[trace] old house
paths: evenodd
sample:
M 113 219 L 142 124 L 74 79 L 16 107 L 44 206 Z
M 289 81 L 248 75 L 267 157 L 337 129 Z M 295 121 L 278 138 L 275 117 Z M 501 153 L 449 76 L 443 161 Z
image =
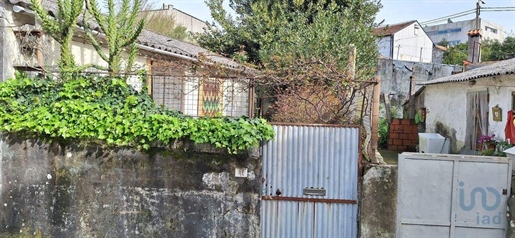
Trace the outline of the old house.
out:
M 418 62 L 424 62 L 429 63 L 433 62 L 433 43 L 424 30 L 416 20 L 389 25 L 383 27 L 375 28 L 372 33 L 377 36 L 376 43 L 379 50 L 379 54 L 383 57 L 395 60 L 411 61 Z
M 505 129 L 513 124 L 513 118 L 507 118 L 515 108 L 515 58 L 485 65 L 462 73 L 420 83 L 422 87 L 418 94 L 417 100 L 417 106 L 426 109 L 426 131 L 439 133 L 451 140 L 451 149 L 453 153 L 476 154 L 481 149 L 478 140 L 481 136 L 490 136 L 495 133 L 495 140 L 500 141 L 506 140 Z
M 132 70 L 133 74 L 128 79 L 127 83 L 140 90 L 143 84 L 140 78 L 135 75 L 138 70 L 145 70 L 149 75 L 146 81 L 149 91 L 157 104 L 180 111 L 186 114 L 194 116 L 215 115 L 239 116 L 251 114 L 252 93 L 242 73 L 245 69 L 231 60 L 211 52 L 198 46 L 180 41 L 148 31 L 144 30 L 137 40 L 137 45 L 139 52 Z M 41 72 L 48 73 L 55 72 L 59 55 L 59 45 L 55 40 L 41 30 L 40 23 L 28 0 L 12 0 L 0 2 L 0 60 L 1 64 L 0 71 L 1 81 L 14 77 L 15 70 L 37 73 Z M 72 44 L 72 51 L 78 65 L 94 64 L 106 67 L 107 63 L 103 61 L 85 36 L 84 30 L 79 21 Z M 57 0 L 47 0 L 42 2 L 45 8 L 53 15 L 57 15 Z M 106 42 L 106 38 L 100 28 L 94 28 L 93 31 L 100 41 Z M 88 68 L 87 73 L 103 73 Z

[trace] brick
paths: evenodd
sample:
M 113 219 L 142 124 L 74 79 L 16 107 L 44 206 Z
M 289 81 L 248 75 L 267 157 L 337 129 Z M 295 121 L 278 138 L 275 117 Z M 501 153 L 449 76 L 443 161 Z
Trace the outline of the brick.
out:
M 418 139 L 418 135 L 414 133 L 412 133 L 408 135 L 408 139 L 415 141 Z
M 394 127 L 394 132 L 404 132 L 404 127 L 400 125 L 394 125 L 393 129 Z
M 402 143 L 402 140 L 398 139 L 394 139 L 393 141 L 393 145 L 402 145 L 403 141 Z
M 394 132 L 395 133 L 390 133 L 390 137 L 388 138 L 394 139 L 398 139 L 399 138 L 399 134 Z
M 402 141 L 404 146 L 409 146 L 413 145 L 413 144 L 412 140 L 409 140 L 407 139 Z
M 398 138 L 401 139 L 408 139 L 408 134 L 404 133 L 401 134 L 400 133 Z
M 393 145 L 393 140 L 391 137 L 388 141 L 388 145 Z
M 411 123 L 409 119 L 403 119 L 401 122 L 402 125 L 410 125 Z
M 398 146 L 394 145 L 389 145 L 388 147 L 388 151 L 389 150 L 397 151 L 398 150 Z
M 391 124 L 393 125 L 397 125 L 401 123 L 400 122 L 399 119 L 393 119 Z
M 397 151 L 406 151 L 407 147 L 408 146 L 398 146 L 397 149 Z

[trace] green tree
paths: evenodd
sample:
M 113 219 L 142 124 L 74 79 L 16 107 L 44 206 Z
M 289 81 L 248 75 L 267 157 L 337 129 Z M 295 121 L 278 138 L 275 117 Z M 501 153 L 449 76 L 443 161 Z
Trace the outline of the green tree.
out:
M 158 10 L 157 12 L 148 9 L 140 13 L 139 19 L 145 19 L 145 29 L 151 31 L 179 40 L 187 41 L 190 40 L 188 32 L 186 27 L 176 24 L 175 17 L 171 14 L 160 14 Z
M 377 3 L 364 10 L 363 3 L 373 1 L 348 1 L 349 5 L 342 5 L 332 1 L 308 4 L 305 9 L 302 4 L 297 8 L 292 7 L 289 1 L 253 1 L 248 8 L 232 8 L 241 13 L 234 18 L 230 17 L 221 6 L 222 0 L 209 0 L 214 19 L 219 22 L 199 39 L 201 45 L 217 52 L 223 53 L 239 60 L 257 64 L 261 70 L 255 78 L 259 85 L 258 96 L 272 96 L 276 99 L 273 106 L 274 112 L 271 118 L 276 121 L 318 123 L 337 123 L 356 122 L 357 98 L 364 92 L 364 88 L 375 73 L 377 62 L 377 48 L 372 31 L 374 24 L 374 17 L 380 7 Z M 354 53 L 354 47 L 357 53 L 354 57 L 348 57 Z M 300 1 L 293 4 L 304 3 Z
M 62 73 L 79 70 L 76 67 L 75 61 L 71 51 L 71 44 L 79 15 L 82 13 L 84 0 L 58 0 L 57 3 L 58 11 L 55 17 L 50 16 L 47 10 L 42 6 L 41 1 L 31 0 L 34 10 L 41 19 L 43 30 L 51 36 L 54 40 L 60 44 L 60 57 L 58 65 Z
M 331 13 L 338 13 L 344 20 L 350 20 L 353 26 L 357 26 L 358 29 L 369 28 L 374 26 L 375 16 L 381 6 L 377 0 L 347 0 L 327 1 L 323 0 L 315 1 L 291 0 L 281 0 L 277 1 L 267 0 L 230 0 L 230 7 L 236 12 L 236 17 L 231 16 L 222 6 L 224 0 L 209 0 L 206 2 L 216 23 L 209 24 L 205 34 L 196 35 L 196 40 L 202 46 L 216 52 L 224 54 L 230 57 L 241 55 L 242 49 L 246 52 L 248 62 L 255 64 L 261 64 L 260 49 L 266 45 L 273 44 L 277 38 L 272 36 L 276 35 L 279 30 L 289 28 L 285 25 L 302 18 L 303 19 L 302 28 L 306 27 L 314 23 L 314 19 L 320 11 Z M 299 30 L 290 28 L 293 31 Z M 357 45 L 359 49 L 362 45 Z M 296 26 L 300 25 L 297 21 Z M 344 24 L 350 24 L 348 21 Z
M 498 40 L 493 40 L 487 39 L 482 42 L 481 47 L 481 61 L 494 61 L 503 60 L 515 57 L 515 38 L 511 37 L 507 37 L 501 44 Z M 438 45 L 448 46 L 448 50 L 444 54 L 443 64 L 456 64 L 460 65 L 463 64 L 463 60 L 466 60 L 468 55 L 468 44 L 464 43 L 449 47 L 447 42 L 445 39 Z
M 138 12 L 142 9 L 142 4 L 141 0 L 105 0 L 108 12 L 107 15 L 103 14 L 100 9 L 96 0 L 87 0 L 87 12 L 91 14 L 102 31 L 105 35 L 109 52 L 108 54 L 103 52 L 101 43 L 97 39 L 87 25 L 86 30 L 86 34 L 94 47 L 102 59 L 108 63 L 108 70 L 111 75 L 119 75 L 122 69 L 122 53 L 126 50 L 129 55 L 125 68 L 126 73 L 130 72 L 135 58 L 137 54 L 136 40 L 143 29 L 145 22 L 143 19 L 137 20 Z
M 466 43 L 460 44 L 458 44 L 454 46 L 450 46 L 444 41 L 445 42 L 440 42 L 439 45 L 446 46 L 447 50 L 444 52 L 443 59 L 442 63 L 446 64 L 457 65 L 462 65 L 464 60 L 468 59 L 467 58 L 467 52 L 468 46 Z
M 504 43 L 501 43 L 497 41 L 493 41 L 488 45 L 489 49 L 490 47 L 491 53 L 489 57 L 488 60 L 503 60 L 515 57 L 515 38 L 511 37 L 507 37 L 503 42 Z

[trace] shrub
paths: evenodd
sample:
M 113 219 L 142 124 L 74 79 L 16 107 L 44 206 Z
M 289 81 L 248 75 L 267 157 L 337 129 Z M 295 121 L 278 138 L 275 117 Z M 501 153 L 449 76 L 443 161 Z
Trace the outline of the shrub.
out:
M 144 92 L 138 92 L 126 84 L 124 79 L 113 77 L 88 77 L 80 76 L 75 79 L 62 82 L 49 79 L 29 78 L 17 73 L 17 78 L 0 83 L 0 130 L 15 133 L 46 138 L 52 140 L 78 139 L 83 140 L 99 140 L 104 142 L 108 145 L 125 146 L 131 146 L 146 150 L 153 144 L 158 142 L 168 144 L 175 139 L 187 138 L 196 143 L 210 143 L 218 147 L 227 148 L 231 154 L 259 144 L 260 141 L 273 139 L 274 134 L 273 129 L 264 119 L 236 118 L 193 118 L 172 110 L 157 107 L 151 98 Z

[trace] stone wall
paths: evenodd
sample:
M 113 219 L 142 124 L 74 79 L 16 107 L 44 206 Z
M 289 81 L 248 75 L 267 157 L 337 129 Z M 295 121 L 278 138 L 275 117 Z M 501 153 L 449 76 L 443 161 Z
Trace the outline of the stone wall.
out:
M 94 146 L 67 146 L 56 144 L 46 144 L 38 141 L 7 138 L 1 144 L 0 169 L 0 237 L 23 235 L 29 236 L 40 235 L 44 237 L 259 237 L 259 230 L 261 161 L 246 155 L 228 155 L 219 151 L 209 153 L 192 145 L 173 150 L 159 150 L 148 154 L 124 149 L 104 149 Z M 235 168 L 248 168 L 248 177 L 235 177 Z
M 382 166 L 373 166 L 369 167 L 363 178 L 362 193 L 362 197 L 360 205 L 361 209 L 361 238 L 374 238 L 378 237 L 385 238 L 396 238 L 396 218 L 397 182 L 398 166 Z

